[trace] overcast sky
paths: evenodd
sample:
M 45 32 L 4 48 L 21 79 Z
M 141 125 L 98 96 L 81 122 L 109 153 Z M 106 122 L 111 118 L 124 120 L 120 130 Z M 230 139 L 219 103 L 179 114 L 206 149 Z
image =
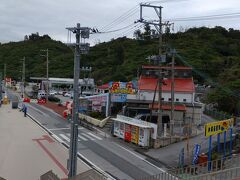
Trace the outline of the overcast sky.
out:
M 67 32 L 65 28 L 73 26 L 78 22 L 83 26 L 93 27 L 103 31 L 109 31 L 128 26 L 128 27 L 119 32 L 96 35 L 92 35 L 88 41 L 93 44 L 126 35 L 131 37 L 135 29 L 142 24 L 132 24 L 139 19 L 139 3 L 144 2 L 140 0 L 1 0 L 0 7 L 0 42 L 18 41 L 23 40 L 24 36 L 38 31 L 40 35 L 46 34 L 50 35 L 53 39 L 65 42 L 67 41 Z M 159 5 L 163 6 L 163 19 L 174 19 L 184 17 L 204 16 L 209 15 L 222 14 L 240 12 L 240 0 L 165 0 L 163 1 L 153 2 L 154 5 Z M 232 27 L 236 29 L 240 29 L 240 16 L 237 18 L 199 21 L 175 22 L 175 31 L 179 30 L 180 26 L 184 28 L 195 26 L 205 26 L 212 27 L 219 25 L 229 28 Z M 157 19 L 155 12 L 150 8 L 145 9 L 143 14 L 145 19 Z M 109 24 L 124 13 L 126 14 L 113 23 Z

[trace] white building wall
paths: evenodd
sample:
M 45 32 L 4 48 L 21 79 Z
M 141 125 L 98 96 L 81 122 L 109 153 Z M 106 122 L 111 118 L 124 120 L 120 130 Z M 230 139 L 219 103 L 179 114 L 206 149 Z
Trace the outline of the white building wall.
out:
M 175 102 L 180 102 L 193 103 L 194 101 L 194 93 L 185 93 L 175 92 L 174 97 L 175 95 Z M 154 96 L 154 92 L 145 91 L 141 91 L 141 92 L 135 95 L 129 95 L 128 94 L 127 99 L 131 99 L 144 100 L 152 101 Z M 165 102 L 171 101 L 171 93 L 169 92 L 163 92 L 162 95 L 162 99 L 163 97 Z M 158 99 L 158 93 L 156 93 L 155 98 L 156 102 Z

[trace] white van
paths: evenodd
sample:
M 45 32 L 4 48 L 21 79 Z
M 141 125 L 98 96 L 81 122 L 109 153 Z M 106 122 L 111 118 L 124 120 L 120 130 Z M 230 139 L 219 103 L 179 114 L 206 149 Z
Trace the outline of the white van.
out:
M 38 91 L 37 99 L 38 98 L 39 99 L 46 98 L 46 92 L 43 90 L 42 90 Z

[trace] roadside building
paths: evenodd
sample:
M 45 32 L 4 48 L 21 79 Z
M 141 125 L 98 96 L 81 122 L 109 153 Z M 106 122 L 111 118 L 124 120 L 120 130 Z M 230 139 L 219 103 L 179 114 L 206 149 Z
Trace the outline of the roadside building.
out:
M 141 119 L 150 122 L 157 123 L 157 112 L 159 107 L 158 102 L 158 97 L 159 91 L 161 92 L 162 98 L 161 97 L 162 120 L 163 126 L 170 123 L 171 115 L 171 66 L 142 66 L 142 72 L 140 77 L 138 81 L 138 92 L 135 94 L 127 94 L 127 106 L 126 115 L 132 117 L 139 116 L 137 117 Z M 193 79 L 192 74 L 192 67 L 177 66 L 175 67 L 174 82 L 174 121 L 175 125 L 183 127 L 186 124 L 190 124 L 197 125 L 201 124 L 202 104 L 195 102 L 195 88 Z M 162 76 L 162 85 L 161 90 L 158 86 L 159 72 L 161 72 Z

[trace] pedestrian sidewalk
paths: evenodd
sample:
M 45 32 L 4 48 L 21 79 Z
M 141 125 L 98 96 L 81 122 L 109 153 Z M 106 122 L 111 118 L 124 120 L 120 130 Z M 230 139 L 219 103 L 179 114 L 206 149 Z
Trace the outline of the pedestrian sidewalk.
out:
M 68 172 L 66 167 L 68 156 L 68 150 L 64 146 L 57 142 L 51 137 L 28 117 L 24 117 L 24 114 L 17 109 L 11 109 L 11 105 L 3 105 L 0 109 L 0 177 L 4 178 L 8 180 L 31 179 L 39 179 L 41 175 L 51 170 L 61 178 L 66 178 Z M 90 169 L 87 165 L 85 165 L 82 161 L 78 160 L 78 173 L 85 172 Z

